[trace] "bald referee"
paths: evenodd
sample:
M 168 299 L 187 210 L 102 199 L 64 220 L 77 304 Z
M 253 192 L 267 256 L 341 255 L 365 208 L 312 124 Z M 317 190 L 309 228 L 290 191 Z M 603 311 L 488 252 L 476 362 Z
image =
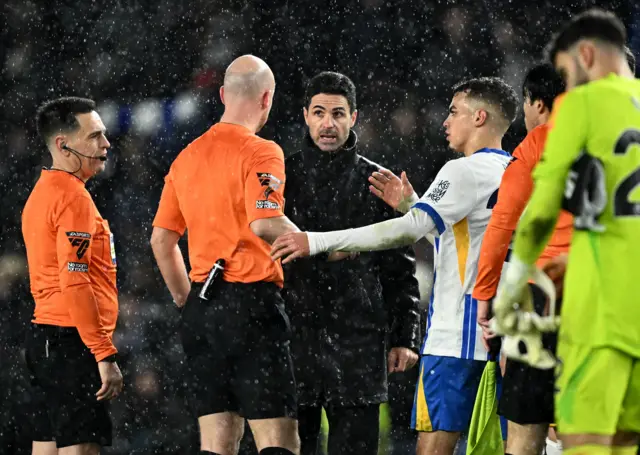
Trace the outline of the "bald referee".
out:
M 223 118 L 181 152 L 170 168 L 153 225 L 152 246 L 159 268 L 176 305 L 181 309 L 181 337 L 189 369 L 190 402 L 198 417 L 201 439 L 201 454 L 231 455 L 236 454 L 247 418 L 260 455 L 290 455 L 299 453 L 296 413 L 296 391 L 289 348 L 290 328 L 280 291 L 283 285 L 282 265 L 270 259 L 270 244 L 281 234 L 299 230 L 283 215 L 285 174 L 283 152 L 276 143 L 260 138 L 255 134 L 266 124 L 272 104 L 275 86 L 274 75 L 265 62 L 253 55 L 238 57 L 227 69 L 220 95 L 225 108 Z M 186 229 L 189 233 L 188 249 L 191 269 L 188 275 L 178 242 Z

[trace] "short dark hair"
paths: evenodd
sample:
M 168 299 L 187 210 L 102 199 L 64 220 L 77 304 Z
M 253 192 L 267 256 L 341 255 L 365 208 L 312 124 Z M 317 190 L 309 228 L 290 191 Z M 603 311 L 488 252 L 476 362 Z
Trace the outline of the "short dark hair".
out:
M 628 46 L 624 46 L 624 51 L 627 62 L 633 74 L 635 75 L 636 69 L 636 58 L 632 51 Z
M 626 31 L 624 25 L 616 15 L 612 12 L 594 8 L 581 13 L 563 26 L 560 31 L 554 35 L 547 46 L 545 51 L 547 59 L 553 64 L 556 57 L 559 52 L 566 52 L 579 41 L 583 39 L 593 39 L 601 41 L 614 46 L 622 52 L 626 42 Z
M 355 111 L 357 107 L 356 102 L 356 89 L 355 85 L 350 78 L 343 74 L 335 72 L 324 71 L 318 74 L 311 79 L 307 85 L 305 95 L 305 107 L 309 107 L 312 97 L 321 93 L 335 95 L 341 95 L 346 98 L 351 112 Z
M 531 103 L 537 100 L 541 100 L 548 110 L 552 110 L 554 99 L 560 94 L 565 91 L 565 84 L 562 78 L 552 65 L 548 63 L 542 63 L 536 65 L 529 70 L 525 77 L 522 88 L 523 98 L 529 98 Z
M 36 124 L 38 134 L 46 144 L 53 135 L 61 132 L 68 133 L 76 131 L 80 126 L 75 115 L 89 113 L 96 110 L 96 103 L 91 99 L 76 97 L 63 97 L 57 99 L 48 101 L 44 103 L 38 108 L 36 116 Z
M 499 77 L 482 77 L 467 80 L 460 82 L 453 87 L 453 96 L 462 92 L 467 93 L 467 96 L 484 101 L 490 105 L 497 107 L 508 125 L 510 125 L 515 119 L 517 111 L 518 99 L 516 93 L 512 87 Z

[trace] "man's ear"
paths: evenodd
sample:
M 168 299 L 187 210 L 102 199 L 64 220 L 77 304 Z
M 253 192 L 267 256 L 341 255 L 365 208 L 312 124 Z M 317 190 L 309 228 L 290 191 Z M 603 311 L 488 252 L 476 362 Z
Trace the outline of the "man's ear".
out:
M 356 109 L 351 115 L 351 127 L 353 127 L 354 126 L 357 119 L 358 113 L 358 112 Z
M 266 110 L 269 106 L 271 101 L 272 94 L 272 90 L 268 90 L 263 93 L 263 94 L 261 98 L 261 108 Z
M 488 118 L 488 114 L 486 110 L 482 109 L 477 109 L 473 114 L 473 118 L 474 126 L 479 127 L 483 126 L 486 122 Z
M 590 69 L 593 65 L 595 61 L 595 53 L 596 51 L 595 46 L 591 41 L 582 40 L 578 45 L 578 58 L 581 63 L 586 70 Z
M 222 104 L 225 105 L 225 95 L 224 86 L 221 86 L 220 89 L 219 93 Z
M 71 152 L 66 151 L 64 148 L 66 145 L 66 139 L 65 137 L 61 135 L 57 135 L 54 139 L 55 148 L 66 155 L 67 155 Z
M 536 110 L 537 113 L 540 114 L 544 114 L 545 110 L 547 110 L 547 108 L 543 101 L 541 100 L 536 100 L 534 103 Z
M 303 109 L 303 114 L 306 125 L 309 126 L 308 115 L 308 110 L 305 106 Z

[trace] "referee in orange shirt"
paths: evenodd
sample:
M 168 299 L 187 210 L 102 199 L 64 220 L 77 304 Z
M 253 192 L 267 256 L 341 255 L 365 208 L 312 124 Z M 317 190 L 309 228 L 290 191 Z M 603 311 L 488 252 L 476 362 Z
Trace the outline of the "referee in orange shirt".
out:
M 65 454 L 99 454 L 101 446 L 111 445 L 112 425 L 108 412 L 107 401 L 117 396 L 123 387 L 122 375 L 115 361 L 116 349 L 112 342 L 118 311 L 116 280 L 116 262 L 113 238 L 107 221 L 102 218 L 85 187 L 86 181 L 104 169 L 109 143 L 105 135 L 106 130 L 90 99 L 67 97 L 48 102 L 40 107 L 37 114 L 38 133 L 46 144 L 53 158 L 52 168 L 43 170 L 28 199 L 22 214 L 22 231 L 27 253 L 31 290 L 35 303 L 35 315 L 26 340 L 26 358 L 31 380 L 33 401 L 33 455 L 53 455 L 63 448 Z
M 545 63 L 536 65 L 527 72 L 522 88 L 525 124 L 528 134 L 513 152 L 513 157 L 502 178 L 495 205 L 483 239 L 478 266 L 478 274 L 472 296 L 478 300 L 478 323 L 483 329 L 485 339 L 491 336 L 488 324 L 490 301 L 495 297 L 504 263 L 508 256 L 512 235 L 533 191 L 532 171 L 541 158 L 549 129 L 549 120 L 554 101 L 565 89 L 564 82 L 553 66 Z M 537 369 L 515 359 L 507 359 L 498 413 L 509 421 L 506 454 L 535 455 L 543 452 L 548 427 L 554 420 L 554 371 Z M 554 233 L 537 264 L 542 267 L 548 260 L 568 251 L 571 240 L 573 220 L 569 213 L 563 211 L 560 215 Z M 530 284 L 535 310 L 542 315 L 546 304 L 546 298 L 542 290 L 535 284 Z M 543 341 L 544 347 L 554 352 L 558 337 L 554 334 L 545 334 Z
M 281 234 L 299 230 L 283 215 L 285 174 L 283 152 L 278 145 L 255 135 L 268 120 L 275 87 L 274 75 L 265 62 L 248 54 L 235 60 L 227 69 L 220 95 L 225 108 L 222 119 L 185 148 L 171 165 L 154 222 L 151 243 L 160 270 L 176 305 L 182 309 L 180 333 L 189 369 L 190 402 L 199 420 L 202 454 L 236 454 L 247 418 L 260 455 L 291 455 L 299 452 L 296 412 L 296 391 L 289 348 L 290 328 L 280 291 L 283 284 L 282 266 L 270 259 L 270 244 Z M 188 233 L 188 247 L 191 270 L 188 276 L 178 242 L 186 229 Z

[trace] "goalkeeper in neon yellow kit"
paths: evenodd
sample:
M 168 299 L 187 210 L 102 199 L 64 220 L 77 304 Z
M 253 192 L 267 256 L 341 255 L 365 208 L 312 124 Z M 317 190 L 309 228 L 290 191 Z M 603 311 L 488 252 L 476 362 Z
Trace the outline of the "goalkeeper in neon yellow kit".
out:
M 535 190 L 519 224 L 509 268 L 494 304 L 495 326 L 499 333 L 516 334 L 524 330 L 513 314 L 523 313 L 518 307 L 535 262 L 553 231 L 561 206 L 575 213 L 575 230 L 570 251 L 565 281 L 558 350 L 556 409 L 556 422 L 567 455 L 636 454 L 640 429 L 640 272 L 640 165 L 640 81 L 635 80 L 625 60 L 624 47 L 626 36 L 623 24 L 611 13 L 591 9 L 576 17 L 555 36 L 548 49 L 550 59 L 565 80 L 568 91 L 555 102 L 549 133 L 542 160 L 534 172 Z

